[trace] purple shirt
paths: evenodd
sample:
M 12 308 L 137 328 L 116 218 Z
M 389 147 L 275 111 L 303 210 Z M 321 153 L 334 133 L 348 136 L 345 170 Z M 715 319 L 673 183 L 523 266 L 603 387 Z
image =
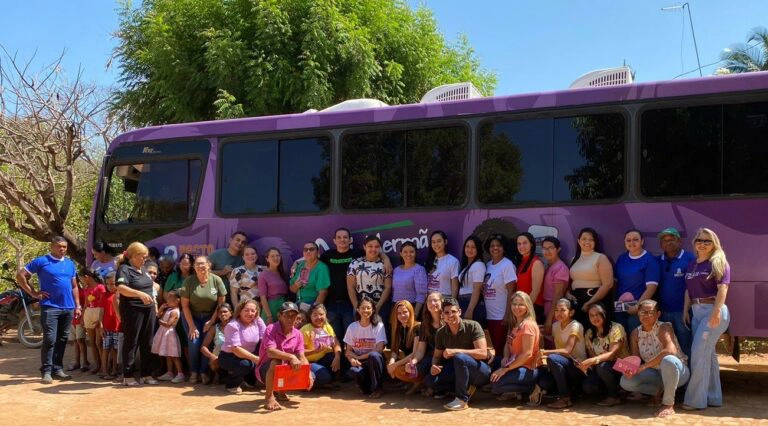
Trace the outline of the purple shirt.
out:
M 712 271 L 712 265 L 709 259 L 698 264 L 694 259 L 688 266 L 685 276 L 686 287 L 689 293 L 689 297 L 692 299 L 713 297 L 717 295 L 717 285 L 720 284 L 728 285 L 730 282 L 730 266 L 728 265 L 724 268 L 722 279 L 716 281 L 715 277 L 708 277 Z
M 555 292 L 555 282 L 565 283 L 565 287 L 567 288 L 570 276 L 568 267 L 562 260 L 558 259 L 555 263 L 549 266 L 546 270 L 543 281 L 543 294 L 545 315 L 548 315 L 551 308 Z
M 288 288 L 284 279 L 276 272 L 269 270 L 264 270 L 258 274 L 258 291 L 261 296 L 265 296 L 268 300 L 272 300 L 278 297 L 288 295 Z
M 271 362 L 267 350 L 272 348 L 299 356 L 303 355 L 304 351 L 304 342 L 302 333 L 293 326 L 291 332 L 286 336 L 282 331 L 282 327 L 279 321 L 267 326 L 263 336 L 262 344 L 259 349 L 259 364 L 256 370 L 257 374 L 261 380 L 259 371 L 261 366 L 266 363 Z
M 427 276 L 425 268 L 420 265 L 416 264 L 410 268 L 406 269 L 399 265 L 393 272 L 393 282 L 392 286 L 393 290 L 392 301 L 397 302 L 403 300 L 407 300 L 413 304 L 418 303 L 423 303 L 427 295 Z
M 265 332 L 266 326 L 261 318 L 257 317 L 251 324 L 246 326 L 237 320 L 233 320 L 228 323 L 224 329 L 224 341 L 221 347 L 221 351 L 231 353 L 233 347 L 241 347 L 249 352 L 253 353 Z

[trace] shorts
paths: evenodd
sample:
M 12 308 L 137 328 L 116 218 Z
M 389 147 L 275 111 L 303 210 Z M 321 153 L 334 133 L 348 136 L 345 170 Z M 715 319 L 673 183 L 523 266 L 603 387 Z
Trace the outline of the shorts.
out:
M 117 350 L 118 348 L 119 338 L 122 333 L 114 331 L 104 331 L 103 342 L 102 347 L 104 350 L 108 350 L 112 349 Z
M 84 310 L 82 322 L 85 329 L 90 329 L 101 328 L 101 324 L 103 315 L 103 308 L 99 307 L 92 308 L 88 307 Z
M 85 329 L 83 325 L 81 324 L 72 324 L 70 330 L 70 339 L 73 340 L 78 340 L 85 339 L 86 335 Z

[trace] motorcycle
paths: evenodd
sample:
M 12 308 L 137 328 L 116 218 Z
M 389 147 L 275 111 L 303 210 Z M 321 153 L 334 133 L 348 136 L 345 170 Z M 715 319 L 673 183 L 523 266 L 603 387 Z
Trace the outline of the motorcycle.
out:
M 2 280 L 13 284 L 14 288 L 10 290 L 0 293 L 0 335 L 4 334 L 7 330 L 15 326 L 17 327 L 18 340 L 26 347 L 36 349 L 42 347 L 43 337 L 43 332 L 41 322 L 41 315 L 39 309 L 38 300 L 33 298 L 24 292 L 18 285 L 16 281 L 6 276 L 0 276 Z M 4 263 L 1 268 L 7 273 L 10 269 L 7 263 Z

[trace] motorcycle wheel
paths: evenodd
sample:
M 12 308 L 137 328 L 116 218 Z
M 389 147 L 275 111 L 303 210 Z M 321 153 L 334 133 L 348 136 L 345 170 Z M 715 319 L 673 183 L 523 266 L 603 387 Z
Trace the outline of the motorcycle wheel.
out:
M 31 325 L 26 316 L 23 317 L 18 327 L 18 336 L 19 340 L 26 348 L 37 349 L 42 346 L 43 338 L 43 332 L 41 322 L 41 316 L 39 312 L 30 313 Z

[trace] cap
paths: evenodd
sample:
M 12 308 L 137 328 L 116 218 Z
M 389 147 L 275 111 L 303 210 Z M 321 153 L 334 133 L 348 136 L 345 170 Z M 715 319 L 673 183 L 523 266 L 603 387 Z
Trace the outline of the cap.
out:
M 282 304 L 279 310 L 279 313 L 283 313 L 289 311 L 294 311 L 298 313 L 300 311 L 299 310 L 296 304 L 292 302 L 288 301 Z
M 671 235 L 677 238 L 681 238 L 681 236 L 679 232 L 676 228 L 672 227 L 670 227 L 665 229 L 658 233 L 657 238 L 661 238 L 665 235 Z

